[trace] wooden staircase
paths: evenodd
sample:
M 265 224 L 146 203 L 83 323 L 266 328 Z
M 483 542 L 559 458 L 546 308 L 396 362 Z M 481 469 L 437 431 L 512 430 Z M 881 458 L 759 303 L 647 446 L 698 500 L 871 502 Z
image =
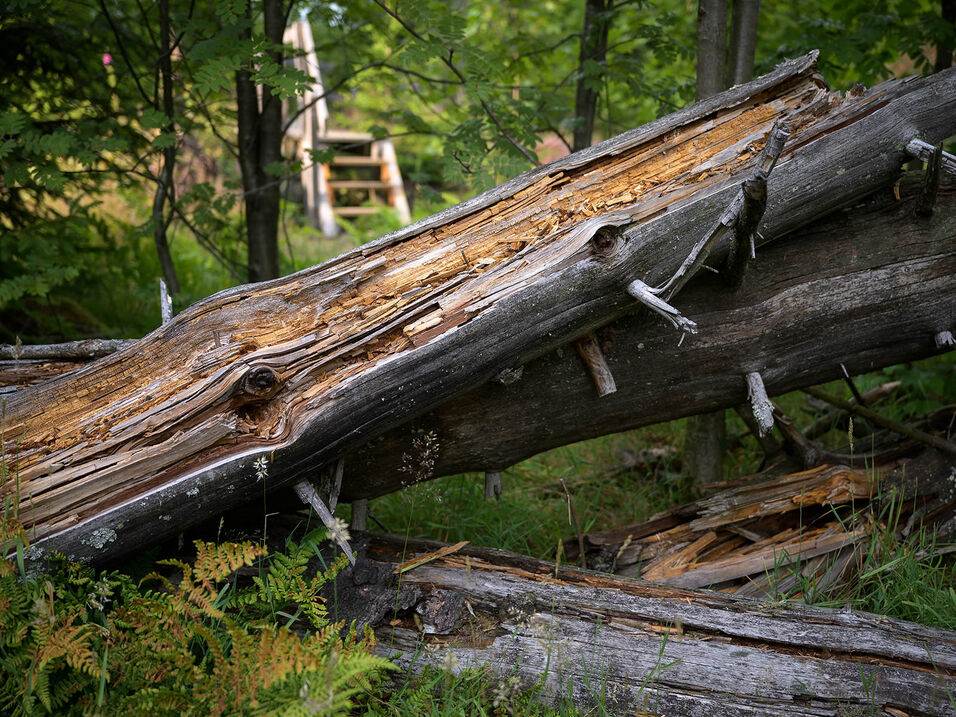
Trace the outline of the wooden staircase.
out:
M 336 236 L 341 230 L 336 218 L 350 218 L 376 214 L 385 206 L 393 208 L 403 223 L 411 222 L 410 211 L 393 145 L 389 139 L 375 139 L 371 134 L 328 128 L 329 113 L 324 97 L 324 90 L 309 23 L 300 20 L 291 24 L 285 31 L 284 42 L 301 51 L 292 61 L 297 68 L 316 79 L 311 88 L 297 100 L 296 110 L 301 107 L 306 108 L 290 125 L 286 135 L 294 144 L 295 157 L 303 164 L 301 179 L 306 209 L 311 225 L 329 236 Z M 312 151 L 332 148 L 335 153 L 328 163 L 313 162 Z

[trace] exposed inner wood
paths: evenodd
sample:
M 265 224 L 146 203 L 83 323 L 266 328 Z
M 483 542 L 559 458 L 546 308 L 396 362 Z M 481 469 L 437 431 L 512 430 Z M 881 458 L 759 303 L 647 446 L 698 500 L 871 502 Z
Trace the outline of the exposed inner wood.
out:
M 4 495 L 18 499 L 20 519 L 42 538 L 143 494 L 172 478 L 257 448 L 277 447 L 292 442 L 352 379 L 467 323 L 503 299 L 595 253 L 591 240 L 601 226 L 645 222 L 694 195 L 726 185 L 751 167 L 774 120 L 786 116 L 794 148 L 882 106 L 882 93 L 839 99 L 808 66 L 798 72 L 737 103 L 582 164 L 567 163 L 510 194 L 446 222 L 413 227 L 397 241 L 376 243 L 287 278 L 223 293 L 194 306 L 135 345 L 75 372 L 9 396 L 3 418 Z

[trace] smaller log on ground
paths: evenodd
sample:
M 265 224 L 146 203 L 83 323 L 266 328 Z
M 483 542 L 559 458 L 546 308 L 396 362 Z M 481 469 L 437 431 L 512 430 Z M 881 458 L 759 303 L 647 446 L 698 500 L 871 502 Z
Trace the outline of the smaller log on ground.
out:
M 397 536 L 364 536 L 357 567 L 340 575 L 329 605 L 337 618 L 373 626 L 381 653 L 414 670 L 428 663 L 453 669 L 484 666 L 504 678 L 515 676 L 523 687 L 536 686 L 545 703 L 571 699 L 580 710 L 601 704 L 609 714 L 755 715 L 845 715 L 872 708 L 898 710 L 890 714 L 944 715 L 956 690 L 956 633 L 863 613 L 815 608 L 787 602 L 764 602 L 713 592 L 693 591 L 562 567 L 555 577 L 555 565 L 499 551 L 410 540 Z
M 956 512 L 956 496 L 952 495 L 950 477 L 954 462 L 931 448 L 908 460 L 898 460 L 880 467 L 854 468 L 842 465 L 821 465 L 806 471 L 748 483 L 661 513 L 642 523 L 583 535 L 589 565 L 616 573 L 685 588 L 711 587 L 727 593 L 769 598 L 802 597 L 801 586 L 810 583 L 820 592 L 855 578 L 869 544 L 866 538 L 874 532 L 902 535 L 920 524 L 933 525 Z M 570 561 L 578 555 L 578 537 L 566 538 L 564 549 Z M 873 517 L 887 515 L 895 522 L 891 527 Z M 887 501 L 898 502 L 885 511 Z

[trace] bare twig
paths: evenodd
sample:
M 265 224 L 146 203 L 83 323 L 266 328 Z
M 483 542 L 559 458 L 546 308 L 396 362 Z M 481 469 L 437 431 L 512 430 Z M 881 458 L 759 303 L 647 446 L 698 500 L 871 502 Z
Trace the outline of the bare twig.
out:
M 858 415 L 899 434 L 933 447 L 949 455 L 956 456 L 956 444 L 944 439 L 885 417 L 873 410 L 831 395 L 815 387 L 802 389 L 805 393 L 848 412 Z
M 565 493 L 568 505 L 569 521 L 572 523 L 576 533 L 580 555 L 581 568 L 587 568 L 585 544 L 583 535 L 578 518 L 573 506 L 573 501 L 565 480 L 561 477 L 560 481 Z

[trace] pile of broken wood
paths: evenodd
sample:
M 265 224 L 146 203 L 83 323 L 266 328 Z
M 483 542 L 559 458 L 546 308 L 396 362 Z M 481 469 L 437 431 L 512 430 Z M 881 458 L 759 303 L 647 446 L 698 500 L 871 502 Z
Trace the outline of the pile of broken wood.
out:
M 720 490 L 704 498 L 657 514 L 643 523 L 567 538 L 564 551 L 570 560 L 581 560 L 581 545 L 585 551 L 584 566 L 685 588 L 707 587 L 728 593 L 760 597 L 803 597 L 803 589 L 810 585 L 818 596 L 855 580 L 868 552 L 889 547 L 923 528 L 937 532 L 940 543 L 956 536 L 956 480 L 951 457 L 910 438 L 877 451 L 869 450 L 850 455 L 828 454 L 826 461 L 803 471 L 782 473 L 778 465 L 759 475 L 704 487 Z M 936 412 L 925 421 L 946 431 L 956 417 L 956 406 Z M 806 447 L 816 430 L 812 425 L 794 452 Z M 847 465 L 864 461 L 866 466 Z

